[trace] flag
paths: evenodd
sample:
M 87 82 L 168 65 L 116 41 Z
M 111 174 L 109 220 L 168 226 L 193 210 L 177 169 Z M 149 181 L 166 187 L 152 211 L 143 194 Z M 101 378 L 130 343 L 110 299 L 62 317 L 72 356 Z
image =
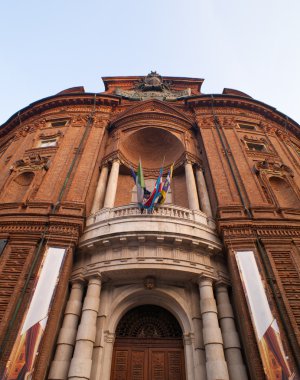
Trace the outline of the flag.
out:
M 173 163 L 170 168 L 167 176 L 163 186 L 160 192 L 160 198 L 159 198 L 157 203 L 160 205 L 161 205 L 165 202 L 166 198 L 170 185 L 172 177 L 173 171 L 174 163 Z
M 152 211 L 156 200 L 159 196 L 162 189 L 162 182 L 163 168 L 161 168 L 160 171 L 159 175 L 157 179 L 155 187 L 153 191 L 153 194 L 151 194 L 151 202 L 149 206 L 148 207 L 149 210 Z
M 136 184 L 136 174 L 132 167 L 130 167 L 131 175 L 133 179 L 135 184 Z
M 144 208 L 148 209 L 151 205 L 153 200 L 156 193 L 156 186 L 155 186 L 152 192 L 149 197 L 143 205 Z
M 143 207 L 144 191 L 145 187 L 145 183 L 143 173 L 142 165 L 140 159 L 136 178 L 137 196 L 137 201 L 140 207 Z
M 143 202 L 145 198 L 147 202 L 150 198 L 151 194 L 152 193 L 145 188 L 147 187 L 144 187 L 143 200 Z M 135 184 L 136 184 L 137 189 L 138 188 L 137 181 L 137 176 L 135 172 L 132 167 L 130 167 L 131 175 Z

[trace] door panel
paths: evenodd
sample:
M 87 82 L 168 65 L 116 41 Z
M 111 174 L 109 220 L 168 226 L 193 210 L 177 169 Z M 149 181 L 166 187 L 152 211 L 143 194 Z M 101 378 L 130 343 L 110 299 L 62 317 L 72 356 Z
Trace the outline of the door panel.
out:
M 157 380 L 165 380 L 167 379 L 166 374 L 165 351 L 151 350 L 150 348 L 149 352 L 150 360 L 149 359 L 150 365 L 150 375 L 151 373 L 150 379 Z
M 152 348 L 148 341 L 147 348 L 145 343 L 139 342 L 142 347 L 139 348 L 136 340 L 133 345 L 129 345 L 118 347 L 117 341 L 114 350 L 112 367 L 111 380 L 184 380 L 185 378 L 184 362 L 183 357 L 183 348 L 172 348 L 166 347 L 166 342 L 162 340 L 159 344 L 157 340 Z M 160 345 L 164 347 L 159 348 Z
M 125 350 L 115 350 L 114 355 L 114 364 L 113 368 L 112 379 L 117 380 L 127 380 L 128 364 L 129 363 L 128 358 L 129 354 L 128 350 L 124 349 Z
M 147 371 L 148 365 L 147 367 L 148 357 L 147 352 L 144 348 L 144 350 L 132 350 L 131 353 L 131 375 L 130 379 L 135 380 L 147 380 Z
M 183 375 L 183 367 L 184 369 L 183 362 L 183 353 L 184 352 L 176 350 L 178 351 L 170 351 L 167 353 L 168 357 L 168 368 L 169 380 L 180 380 L 184 379 Z

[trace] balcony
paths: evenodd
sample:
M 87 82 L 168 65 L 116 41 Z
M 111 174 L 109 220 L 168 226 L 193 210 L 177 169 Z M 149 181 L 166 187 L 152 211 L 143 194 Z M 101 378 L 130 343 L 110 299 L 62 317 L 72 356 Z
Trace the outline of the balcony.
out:
M 103 209 L 92 215 L 87 219 L 86 228 L 80 242 L 80 248 L 93 244 L 101 245 L 102 244 L 107 245 L 119 240 L 123 241 L 130 240 L 153 240 L 173 242 L 181 242 L 190 243 L 194 246 L 199 245 L 213 250 L 220 248 L 220 242 L 214 230 L 212 223 L 202 211 L 195 211 L 177 206 L 162 206 L 150 214 L 146 210 L 142 214 L 140 209 L 134 205 L 129 205 L 115 208 Z
M 102 209 L 88 218 L 85 231 L 80 240 L 76 263 L 73 272 L 73 276 L 80 275 L 89 276 L 96 272 L 106 273 L 108 277 L 117 279 L 126 270 L 126 275 L 135 278 L 154 271 L 167 271 L 177 277 L 205 274 L 212 277 L 216 269 L 215 261 L 221 251 L 221 243 L 214 228 L 210 227 L 207 215 L 200 211 L 193 211 L 182 207 L 170 205 L 162 206 L 152 214 L 142 213 L 134 204 L 122 207 Z M 217 270 L 223 272 L 222 264 L 217 264 Z

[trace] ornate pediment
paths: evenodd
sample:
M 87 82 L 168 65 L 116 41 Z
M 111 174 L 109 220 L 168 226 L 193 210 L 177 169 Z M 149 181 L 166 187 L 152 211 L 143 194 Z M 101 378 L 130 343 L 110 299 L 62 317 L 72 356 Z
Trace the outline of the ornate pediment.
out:
M 139 100 L 158 99 L 166 101 L 167 100 L 175 100 L 179 98 L 191 96 L 191 89 L 187 88 L 181 91 L 172 89 L 172 81 L 166 81 L 155 71 L 151 71 L 147 76 L 142 79 L 138 81 L 133 89 L 128 89 L 116 88 L 115 92 L 117 96 L 118 95 L 128 99 L 135 100 Z
M 128 109 L 119 115 L 114 119 L 111 122 L 112 125 L 122 124 L 123 121 L 128 120 L 128 118 L 141 117 L 153 118 L 158 117 L 163 118 L 172 118 L 177 119 L 179 124 L 185 123 L 189 129 L 194 123 L 194 121 L 174 107 L 161 101 L 156 99 L 152 99 L 138 104 Z

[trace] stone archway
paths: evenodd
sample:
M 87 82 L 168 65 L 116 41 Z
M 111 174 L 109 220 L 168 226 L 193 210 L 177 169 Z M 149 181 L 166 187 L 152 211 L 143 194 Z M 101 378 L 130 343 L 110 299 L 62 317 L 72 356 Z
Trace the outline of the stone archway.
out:
M 182 335 L 182 331 L 178 322 L 170 312 L 159 306 L 155 305 L 141 305 L 130 310 L 123 316 L 118 325 L 116 331 L 116 337 L 114 348 L 111 375 L 111 380 L 170 380 L 185 380 L 184 357 Z

